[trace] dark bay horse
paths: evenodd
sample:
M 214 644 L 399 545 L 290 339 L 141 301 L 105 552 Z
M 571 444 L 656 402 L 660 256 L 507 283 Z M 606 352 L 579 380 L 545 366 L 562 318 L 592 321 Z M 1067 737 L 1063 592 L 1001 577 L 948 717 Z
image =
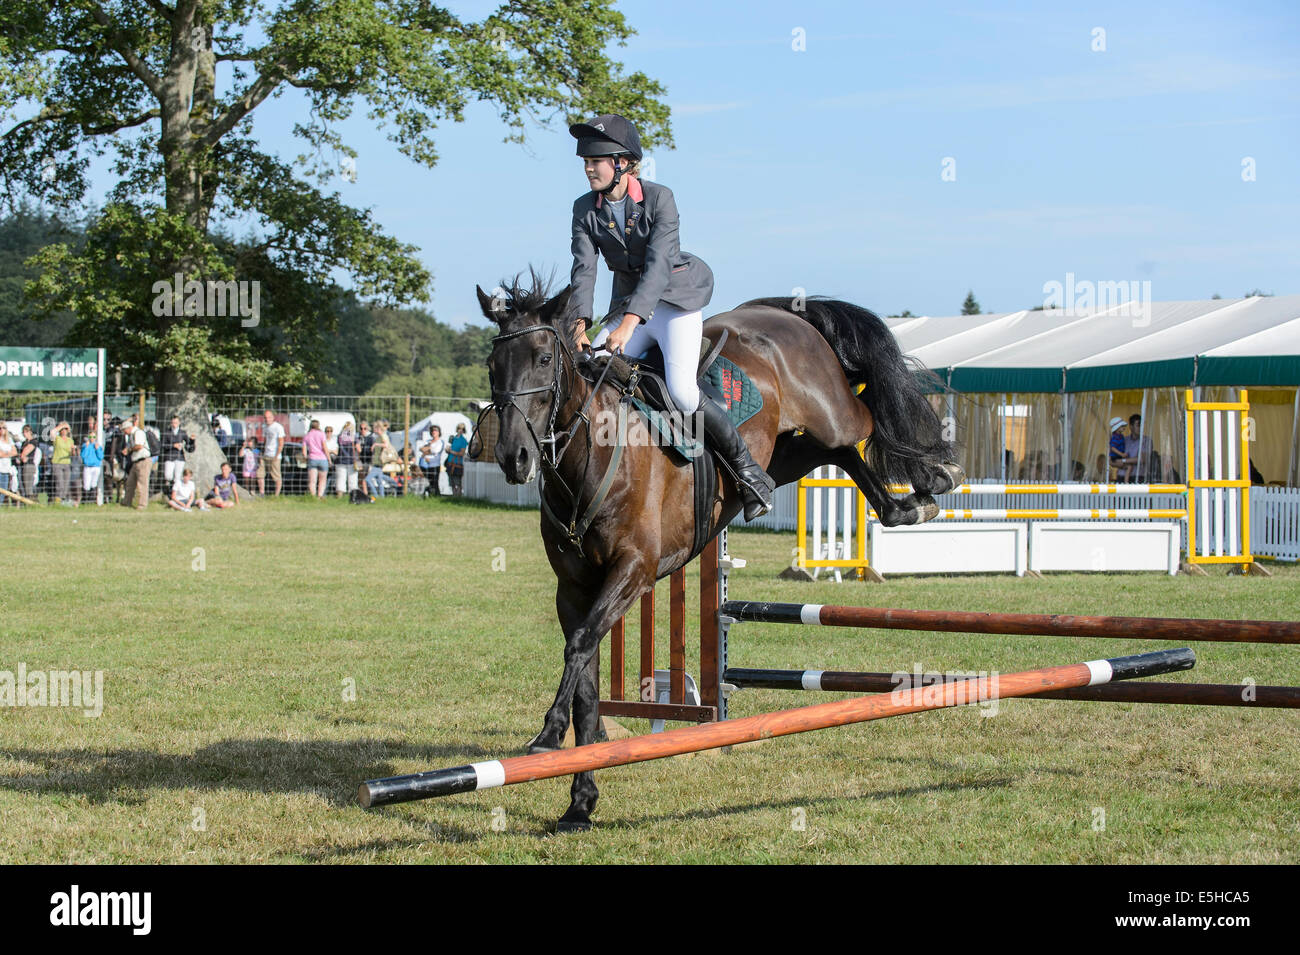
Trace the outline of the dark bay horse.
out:
M 779 485 L 794 482 L 820 465 L 837 465 L 851 476 L 886 526 L 924 522 L 939 512 L 932 498 L 965 480 L 941 424 L 885 323 L 866 309 L 841 301 L 812 298 L 805 300 L 758 299 L 706 320 L 703 334 L 712 341 L 729 332 L 721 354 L 746 372 L 762 393 L 763 408 L 739 428 L 753 455 Z M 529 743 L 529 753 L 559 749 L 572 713 L 577 744 L 595 742 L 598 731 L 598 694 L 589 667 L 603 636 L 656 581 L 689 561 L 693 543 L 692 469 L 652 444 L 626 446 L 607 492 L 577 545 L 544 513 L 541 530 L 548 557 L 557 578 L 556 608 L 565 639 L 563 676 L 540 733 Z M 495 456 L 510 483 L 522 483 L 544 474 L 544 507 L 567 520 L 596 499 L 614 449 L 594 423 L 615 413 L 619 389 L 594 385 L 595 370 L 575 349 L 576 328 L 566 317 L 570 288 L 550 298 L 534 274 L 531 288 L 514 283 L 494 298 L 477 289 L 482 312 L 499 327 L 488 362 L 493 402 L 501 423 Z M 574 776 L 569 808 L 559 822 L 560 830 L 586 829 L 599 793 L 590 772 Z M 723 528 L 743 507 L 733 481 L 719 468 L 719 489 L 713 503 L 714 527 Z M 895 500 L 885 486 L 892 482 L 911 482 L 915 493 Z M 867 440 L 865 461 L 855 448 Z

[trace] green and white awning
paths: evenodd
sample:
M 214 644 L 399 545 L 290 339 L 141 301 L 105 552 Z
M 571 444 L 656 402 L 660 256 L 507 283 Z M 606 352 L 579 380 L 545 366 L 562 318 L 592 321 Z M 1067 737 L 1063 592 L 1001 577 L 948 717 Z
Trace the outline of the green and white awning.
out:
M 1101 309 L 1025 311 L 974 316 L 926 317 L 888 320 L 901 347 L 959 392 L 1053 393 L 1209 385 L 1300 385 L 1300 295 L 1177 302 L 1152 302 Z

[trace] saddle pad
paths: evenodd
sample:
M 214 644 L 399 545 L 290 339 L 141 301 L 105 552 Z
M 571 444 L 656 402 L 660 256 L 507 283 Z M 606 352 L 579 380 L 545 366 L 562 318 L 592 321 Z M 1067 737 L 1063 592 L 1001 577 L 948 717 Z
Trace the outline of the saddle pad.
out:
M 738 426 L 756 414 L 763 408 L 763 399 L 760 391 L 749 376 L 729 359 L 719 356 L 707 370 L 706 380 L 717 388 L 725 398 L 727 410 L 734 424 Z
M 666 448 L 671 448 L 687 462 L 693 461 L 701 455 L 702 443 L 698 438 L 692 438 L 674 429 L 668 419 L 659 411 L 653 408 L 636 396 L 630 396 L 632 406 L 646 419 L 653 433 L 658 435 L 657 439 L 652 436 L 652 442 Z

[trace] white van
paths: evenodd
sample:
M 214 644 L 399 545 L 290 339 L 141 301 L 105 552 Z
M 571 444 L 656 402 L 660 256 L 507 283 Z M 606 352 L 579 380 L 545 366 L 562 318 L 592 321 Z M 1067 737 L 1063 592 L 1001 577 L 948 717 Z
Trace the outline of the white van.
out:
M 293 438 L 303 438 L 308 431 L 312 420 L 318 420 L 322 430 L 332 426 L 334 435 L 341 433 L 344 423 L 352 423 L 355 433 L 356 425 L 354 416 L 350 412 L 334 411 L 301 412 L 293 412 L 289 413 L 289 424 L 288 437 Z

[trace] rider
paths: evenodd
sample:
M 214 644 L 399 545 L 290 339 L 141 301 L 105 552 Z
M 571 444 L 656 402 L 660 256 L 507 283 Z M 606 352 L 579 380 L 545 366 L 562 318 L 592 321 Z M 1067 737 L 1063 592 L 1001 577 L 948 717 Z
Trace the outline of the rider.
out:
M 671 190 L 657 183 L 638 180 L 642 152 L 637 128 L 621 115 L 605 114 L 571 127 L 591 190 L 573 204 L 570 314 L 589 325 L 593 314 L 597 249 L 614 275 L 610 314 L 621 313 L 621 319 L 608 321 L 593 344 L 640 357 L 656 342 L 663 351 L 668 392 L 679 409 L 699 409 L 707 439 L 727 460 L 743 495 L 746 521 L 771 510 L 774 482 L 754 460 L 726 411 L 715 402 L 701 397 L 696 379 L 703 318 L 701 309 L 710 301 L 714 275 L 704 261 L 679 249 L 679 216 Z M 584 324 L 577 343 L 588 344 Z

